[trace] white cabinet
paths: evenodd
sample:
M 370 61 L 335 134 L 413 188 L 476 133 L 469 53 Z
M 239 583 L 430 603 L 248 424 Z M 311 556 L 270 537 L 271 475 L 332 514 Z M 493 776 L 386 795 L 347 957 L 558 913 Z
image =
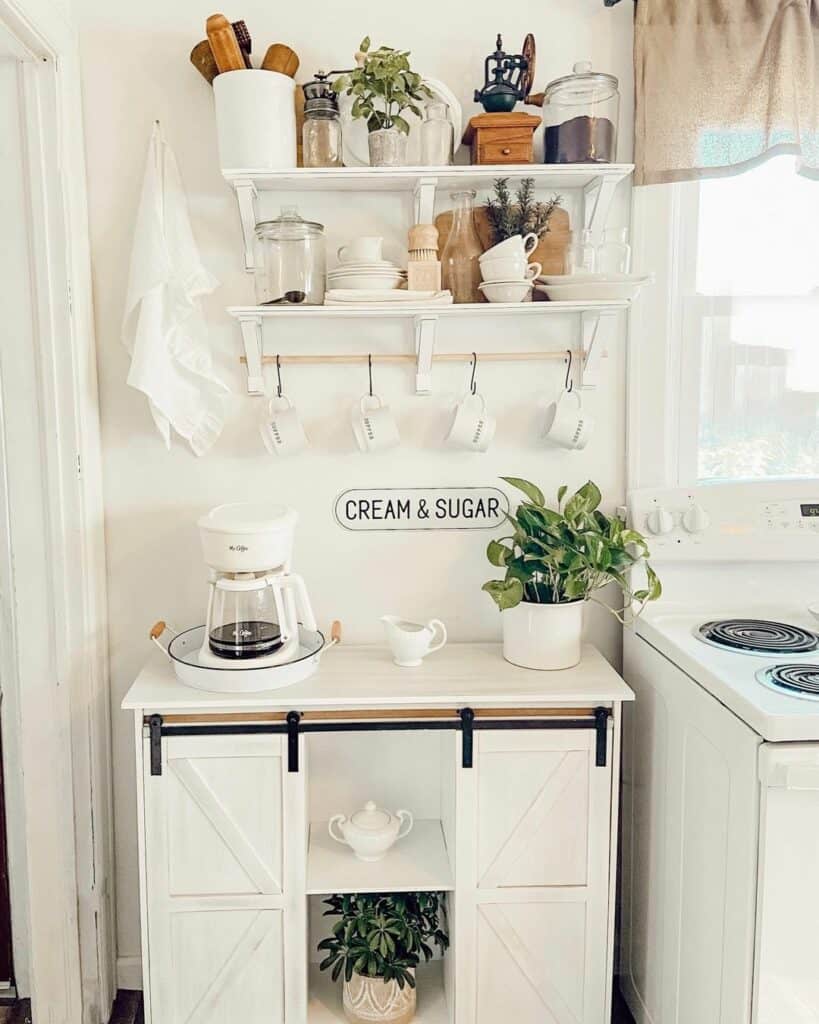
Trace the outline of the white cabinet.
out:
M 593 686 L 583 691 L 583 672 L 530 674 L 503 664 L 490 645 L 471 654 L 468 673 L 455 662 L 438 684 L 420 674 L 413 694 L 406 673 L 378 680 L 380 693 L 400 682 L 406 702 L 388 707 L 355 693 L 368 661 L 355 662 L 355 683 L 318 676 L 309 697 L 294 692 L 242 699 L 187 692 L 169 679 L 159 686 L 137 683 L 127 701 L 136 719 L 146 1024 L 317 1024 L 343 1020 L 339 988 L 318 972 L 317 942 L 330 930 L 320 900 L 333 892 L 436 890 L 446 892 L 451 947 L 443 960 L 419 972 L 418 1024 L 609 1024 L 620 712 L 631 693 L 611 669 L 591 653 Z M 363 864 L 327 836 L 328 816 L 353 811 L 367 799 L 416 813 L 416 828 L 377 864 Z

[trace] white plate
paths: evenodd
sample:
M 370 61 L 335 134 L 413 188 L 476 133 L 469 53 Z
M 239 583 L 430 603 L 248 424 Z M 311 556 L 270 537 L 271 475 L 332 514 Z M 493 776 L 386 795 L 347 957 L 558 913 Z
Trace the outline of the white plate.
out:
M 371 268 L 375 269 L 379 268 L 388 269 L 394 268 L 396 265 L 388 260 L 358 261 L 348 261 L 340 260 L 338 264 L 338 268 Z
M 617 280 L 609 276 L 596 280 L 579 280 L 575 277 L 563 276 L 562 280 L 567 283 L 559 283 L 559 278 L 551 277 L 549 284 L 542 279 L 538 278 L 535 286 L 538 291 L 545 293 L 551 301 L 625 301 L 634 299 L 644 285 L 653 279 L 649 276 L 630 275 L 628 280 Z
M 375 290 L 382 290 L 397 289 L 406 283 L 405 278 L 399 276 L 389 277 L 382 277 L 366 274 L 351 275 L 340 278 L 328 278 L 328 282 L 334 289 Z
M 260 668 L 226 661 L 225 668 L 204 666 L 199 663 L 198 654 L 205 640 L 205 626 L 199 626 L 184 631 L 173 638 L 167 649 L 177 677 L 182 683 L 193 688 L 210 692 L 227 693 L 258 692 L 277 689 L 295 684 L 312 675 L 318 667 L 321 652 L 327 646 L 323 633 L 299 628 L 300 648 L 293 661 L 280 665 Z
M 355 269 L 341 268 L 335 268 L 327 272 L 329 277 L 341 277 L 353 274 L 370 274 L 380 276 L 405 276 L 407 272 L 397 267 L 389 269 L 385 268 L 371 268 L 364 266 Z

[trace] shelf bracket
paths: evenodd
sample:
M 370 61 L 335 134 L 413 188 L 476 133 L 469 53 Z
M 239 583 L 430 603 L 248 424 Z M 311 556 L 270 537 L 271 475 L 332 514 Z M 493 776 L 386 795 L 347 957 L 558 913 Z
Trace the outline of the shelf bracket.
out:
M 584 226 L 594 234 L 601 233 L 607 221 L 612 200 L 616 190 L 617 182 L 607 177 L 597 177 L 584 187 Z
M 239 316 L 239 321 L 245 354 L 247 373 L 247 391 L 249 395 L 264 395 L 265 390 L 262 359 L 263 355 L 263 334 L 261 316 Z
M 416 386 L 416 395 L 426 395 L 432 393 L 432 362 L 434 351 L 436 330 L 438 318 L 434 316 L 419 316 L 414 319 L 415 347 L 417 359 Z
M 433 224 L 434 209 L 437 181 L 437 177 L 423 176 L 418 179 L 414 189 L 414 215 L 416 224 Z
M 240 179 L 234 182 L 234 188 L 238 203 L 244 248 L 245 270 L 250 273 L 256 270 L 256 259 L 255 230 L 257 221 L 256 208 L 257 192 L 254 182 L 249 179 Z
M 615 321 L 615 312 L 584 311 L 581 315 L 581 345 L 582 359 L 578 377 L 578 386 L 582 389 L 595 389 L 598 385 L 600 377 L 601 361 L 604 354 L 605 346 L 601 337 L 611 326 Z

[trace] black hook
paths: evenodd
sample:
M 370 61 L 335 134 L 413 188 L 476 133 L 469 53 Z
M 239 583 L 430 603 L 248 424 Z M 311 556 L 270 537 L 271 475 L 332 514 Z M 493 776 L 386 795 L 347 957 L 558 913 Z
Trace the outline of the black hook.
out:
M 280 398 L 282 397 L 282 388 L 281 369 L 280 356 L 277 352 L 276 357 L 277 387 L 277 397 Z
M 369 396 L 373 398 L 373 385 L 372 362 L 372 355 L 371 352 L 368 356 L 368 363 L 369 385 Z
M 477 390 L 476 381 L 477 355 L 475 351 L 472 354 L 472 362 L 470 386 L 470 394 L 475 395 Z
M 566 350 L 568 359 L 567 366 L 566 375 L 564 383 L 564 389 L 569 393 L 573 390 L 572 367 L 573 355 L 571 349 Z

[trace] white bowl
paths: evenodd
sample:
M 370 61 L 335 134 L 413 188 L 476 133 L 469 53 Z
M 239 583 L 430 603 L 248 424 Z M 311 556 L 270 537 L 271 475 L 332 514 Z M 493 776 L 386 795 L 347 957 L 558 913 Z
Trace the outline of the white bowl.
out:
M 636 297 L 642 287 L 653 279 L 651 275 L 570 275 L 542 276 L 538 278 L 536 287 L 552 301 L 628 301 Z
M 502 282 L 482 283 L 477 286 L 490 303 L 517 303 L 525 301 L 530 297 L 532 290 L 532 282 L 516 280 Z
M 401 274 L 381 275 L 361 272 L 356 274 L 328 275 L 328 284 L 333 288 L 360 290 L 386 290 L 398 288 L 405 283 L 405 279 Z

